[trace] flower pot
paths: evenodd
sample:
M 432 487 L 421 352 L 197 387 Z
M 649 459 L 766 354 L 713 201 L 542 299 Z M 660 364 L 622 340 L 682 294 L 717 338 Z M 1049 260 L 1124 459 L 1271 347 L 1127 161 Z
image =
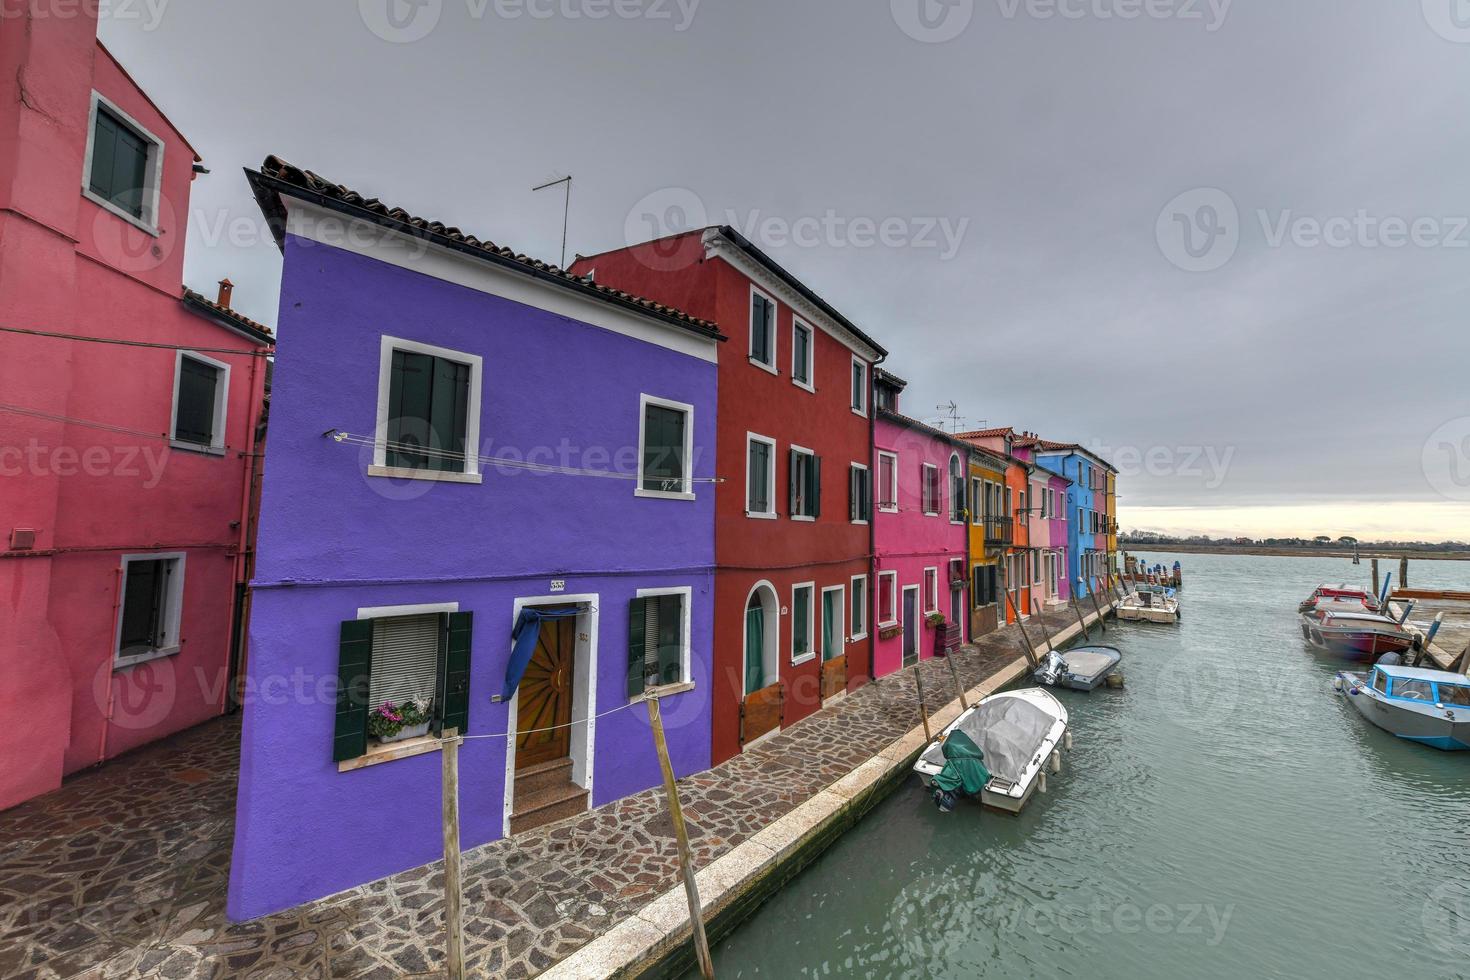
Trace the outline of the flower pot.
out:
M 389 736 L 385 735 L 378 736 L 379 744 L 388 744 L 422 736 L 428 734 L 429 726 L 428 721 L 418 725 L 404 726 L 398 734 Z

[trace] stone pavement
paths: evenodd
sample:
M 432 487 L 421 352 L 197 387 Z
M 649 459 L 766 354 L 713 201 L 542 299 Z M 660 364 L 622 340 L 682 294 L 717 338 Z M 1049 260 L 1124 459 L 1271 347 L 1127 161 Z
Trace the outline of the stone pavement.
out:
M 224 917 L 236 782 L 239 720 L 228 717 L 174 737 L 68 781 L 60 790 L 0 815 L 0 978 L 53 978 L 377 978 L 442 976 L 443 912 L 441 863 L 415 869 L 294 910 L 239 925 Z M 678 883 L 675 844 L 660 790 L 654 789 L 563 822 L 465 852 L 464 861 L 466 949 L 471 976 L 526 977 L 538 974 Z M 913 669 L 868 685 L 720 767 L 679 781 L 696 865 L 704 866 L 863 763 L 919 722 Z M 1024 648 L 1013 626 L 981 639 L 956 658 L 964 687 L 972 687 L 1014 660 Z M 920 666 L 931 711 L 955 698 L 954 682 L 945 661 L 929 661 Z M 1066 607 L 1045 617 L 1052 634 L 1077 621 Z M 1042 640 L 1034 620 L 1028 626 L 1034 643 Z

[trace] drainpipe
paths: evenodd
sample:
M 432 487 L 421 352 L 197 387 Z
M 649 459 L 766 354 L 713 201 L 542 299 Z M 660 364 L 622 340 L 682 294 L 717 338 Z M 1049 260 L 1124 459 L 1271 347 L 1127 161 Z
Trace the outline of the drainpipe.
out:
M 867 641 L 869 646 L 868 675 L 872 679 L 876 649 L 877 628 L 876 607 L 876 529 L 878 509 L 876 505 L 877 485 L 876 434 L 876 370 L 888 359 L 886 353 L 874 361 L 869 371 L 868 415 L 869 419 L 868 463 L 872 490 L 870 494 L 872 511 L 869 518 L 866 597 Z
M 252 500 L 262 441 L 258 431 L 258 415 L 264 400 L 257 401 L 258 381 L 263 357 L 251 351 L 246 423 L 249 444 L 242 470 L 242 486 L 234 574 L 235 594 L 231 620 L 232 632 L 226 682 L 222 687 L 219 714 L 226 714 L 237 700 L 236 689 L 247 639 L 249 595 L 248 581 L 251 564 Z M 232 287 L 227 278 L 220 283 L 220 305 L 227 305 Z
M 115 698 L 115 673 L 109 668 L 108 679 L 108 692 L 99 741 L 98 762 L 106 761 L 108 737 L 112 721 Z M 114 572 L 114 598 L 112 606 L 112 623 L 119 622 L 121 598 L 123 583 L 123 570 L 120 564 Z M 115 649 L 109 652 L 108 657 L 109 661 L 113 659 L 116 653 Z

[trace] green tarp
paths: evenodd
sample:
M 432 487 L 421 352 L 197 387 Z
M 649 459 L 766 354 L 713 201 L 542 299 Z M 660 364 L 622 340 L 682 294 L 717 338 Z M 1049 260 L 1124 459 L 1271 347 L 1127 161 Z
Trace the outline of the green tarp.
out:
M 942 749 L 946 762 L 945 767 L 933 778 L 934 785 L 941 790 L 952 793 L 960 789 L 967 796 L 978 796 L 992 776 L 983 763 L 984 753 L 979 747 L 964 731 L 957 728 L 950 733 L 943 744 Z

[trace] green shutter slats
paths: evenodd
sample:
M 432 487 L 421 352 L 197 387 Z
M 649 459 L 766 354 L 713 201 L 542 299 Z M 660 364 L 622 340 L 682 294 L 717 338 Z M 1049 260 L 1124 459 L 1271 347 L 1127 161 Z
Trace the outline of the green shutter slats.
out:
M 648 600 L 644 598 L 635 598 L 629 601 L 629 615 L 626 688 L 628 698 L 640 697 L 644 689 L 644 667 L 646 648 L 646 604 Z
M 386 463 L 391 466 L 457 472 L 465 470 L 466 440 L 471 369 L 469 365 L 429 355 L 394 349 L 391 363 Z
M 181 357 L 179 363 L 178 392 L 175 419 L 175 438 L 179 441 L 205 446 L 213 445 L 214 437 L 216 397 L 220 373 L 219 369 L 189 357 Z
M 810 504 L 810 516 L 816 518 L 821 516 L 821 458 L 815 455 L 811 457 L 809 498 Z
M 358 758 L 366 753 L 373 628 L 372 620 L 350 620 L 341 622 L 339 640 L 338 682 L 333 748 L 333 759 L 338 762 Z
M 682 645 L 683 595 L 671 594 L 657 597 L 659 608 L 658 661 L 659 681 L 661 685 L 677 684 L 682 680 Z
M 435 712 L 438 733 L 455 728 L 462 734 L 468 731 L 470 675 L 473 616 L 472 612 L 458 612 L 445 615 L 444 639 Z
M 794 449 L 789 451 L 789 482 L 788 515 L 797 517 L 801 512 L 798 508 L 800 472 L 799 461 L 801 454 Z
M 148 142 L 99 105 L 94 126 L 92 157 L 88 184 L 90 191 L 137 218 L 143 218 L 143 193 L 147 182 Z

